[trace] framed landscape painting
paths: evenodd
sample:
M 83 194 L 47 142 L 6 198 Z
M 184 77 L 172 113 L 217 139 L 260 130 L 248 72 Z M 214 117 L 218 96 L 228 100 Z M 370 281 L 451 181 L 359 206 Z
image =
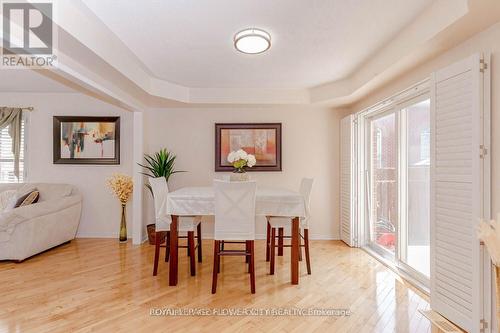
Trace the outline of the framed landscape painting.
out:
M 88 164 L 113 165 L 120 164 L 120 117 L 92 117 L 70 116 L 53 116 L 53 160 L 54 164 Z
M 282 171 L 281 156 L 281 123 L 215 123 L 215 171 L 233 171 L 232 165 L 227 161 L 227 157 L 230 152 L 242 149 L 248 153 L 256 156 L 256 164 L 254 167 L 245 169 L 248 171 Z

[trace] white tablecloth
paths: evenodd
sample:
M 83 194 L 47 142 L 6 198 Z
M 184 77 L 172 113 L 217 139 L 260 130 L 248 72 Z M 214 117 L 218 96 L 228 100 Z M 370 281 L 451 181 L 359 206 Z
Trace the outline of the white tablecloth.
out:
M 277 188 L 264 188 L 258 187 L 256 195 L 256 215 L 271 216 L 300 217 L 305 217 L 306 215 L 304 198 L 297 192 L 289 190 Z M 167 197 L 166 214 L 171 215 L 185 216 L 200 215 L 214 215 L 215 204 L 213 187 L 186 187 L 169 193 Z

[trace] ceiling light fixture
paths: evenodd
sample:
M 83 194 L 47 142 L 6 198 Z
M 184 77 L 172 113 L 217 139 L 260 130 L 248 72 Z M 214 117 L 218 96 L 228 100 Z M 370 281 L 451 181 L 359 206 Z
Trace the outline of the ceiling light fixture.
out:
M 237 50 L 243 53 L 250 54 L 257 54 L 262 53 L 268 50 L 271 46 L 271 38 L 270 34 L 263 30 L 255 28 L 249 28 L 241 31 L 235 34 L 234 39 L 234 45 Z

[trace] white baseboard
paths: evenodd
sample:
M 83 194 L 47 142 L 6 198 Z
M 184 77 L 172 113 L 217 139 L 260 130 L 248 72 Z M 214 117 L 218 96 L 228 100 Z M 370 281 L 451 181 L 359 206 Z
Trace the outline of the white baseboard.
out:
M 311 234 L 310 236 L 310 240 L 340 240 L 340 238 L 339 237 L 324 235 L 313 235 Z M 202 233 L 203 240 L 204 239 L 213 239 L 213 233 L 207 234 Z M 266 239 L 266 235 L 264 234 L 256 234 L 256 239 L 259 240 L 264 240 Z
M 310 235 L 310 240 L 326 240 L 337 241 L 341 240 L 339 236 L 334 236 L 316 235 Z
M 110 234 L 95 232 L 96 233 L 90 232 L 83 233 L 77 233 L 76 238 L 101 238 L 105 239 L 114 238 L 118 238 L 118 234 Z M 340 238 L 338 237 L 326 235 L 310 234 L 310 240 L 340 240 Z M 202 235 L 203 239 L 213 239 L 213 233 L 203 233 Z M 256 234 L 256 240 L 262 240 L 266 239 L 266 234 Z M 141 243 L 144 243 L 148 241 L 147 234 L 143 238 Z M 128 236 L 130 240 L 132 236 Z
M 78 233 L 75 238 L 84 239 L 88 238 L 107 239 L 118 239 L 120 235 L 116 234 L 112 234 L 94 233 Z M 142 239 L 141 243 L 136 245 L 138 245 L 142 244 L 148 241 L 147 234 L 146 237 Z M 133 240 L 132 235 L 127 235 L 128 240 Z
M 93 232 L 81 232 L 83 233 L 78 232 L 75 238 L 101 238 L 105 239 L 114 238 L 118 239 L 119 238 L 119 234 L 117 233 L 113 233 Z M 127 235 L 128 240 L 129 239 L 132 239 L 132 235 Z
M 113 234 L 115 233 L 110 234 L 99 232 L 85 232 L 81 233 L 77 233 L 76 238 L 107 238 L 105 239 L 112 238 L 118 238 L 118 234 Z

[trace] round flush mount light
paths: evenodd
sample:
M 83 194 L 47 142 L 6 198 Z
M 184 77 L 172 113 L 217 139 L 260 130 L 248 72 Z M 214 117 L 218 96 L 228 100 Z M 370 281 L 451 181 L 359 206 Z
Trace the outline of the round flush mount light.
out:
M 241 31 L 235 34 L 234 39 L 234 45 L 237 50 L 243 53 L 250 54 L 257 54 L 262 53 L 266 51 L 270 48 L 271 44 L 271 38 L 270 34 L 265 31 L 261 29 L 253 28 L 249 28 Z

